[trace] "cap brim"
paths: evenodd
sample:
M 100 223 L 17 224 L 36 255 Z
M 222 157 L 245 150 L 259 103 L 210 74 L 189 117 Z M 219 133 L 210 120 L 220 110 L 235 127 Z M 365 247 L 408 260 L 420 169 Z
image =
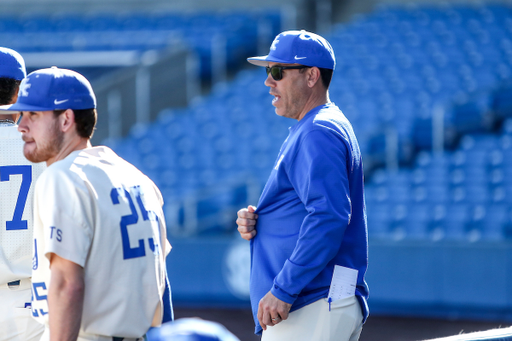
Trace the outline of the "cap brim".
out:
M 15 104 L 8 105 L 4 105 L 0 106 L 0 111 L 4 112 L 11 112 L 30 111 L 47 111 L 54 110 L 54 108 L 49 108 L 36 106 L 20 103 L 13 103 Z
M 281 63 L 288 64 L 292 64 L 296 63 L 293 61 L 289 61 L 280 59 L 266 55 L 267 56 L 252 57 L 247 59 L 248 62 L 255 65 L 265 67 L 269 65 L 269 62 Z
M 0 115 L 18 114 L 20 112 L 17 110 L 13 110 L 9 108 L 13 105 L 3 105 L 1 106 L 0 107 Z
M 269 56 L 263 56 L 259 57 L 255 57 L 247 58 L 247 61 L 252 64 L 254 65 L 266 67 L 269 63 L 270 62 L 265 59 Z

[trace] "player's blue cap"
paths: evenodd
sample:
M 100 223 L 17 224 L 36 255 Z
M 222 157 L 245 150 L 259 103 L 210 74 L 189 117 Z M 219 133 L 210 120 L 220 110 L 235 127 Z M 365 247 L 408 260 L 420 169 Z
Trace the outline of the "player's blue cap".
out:
M 212 321 L 208 321 L 196 318 L 182 318 L 172 322 L 166 323 L 158 328 L 152 328 L 146 335 L 148 341 L 240 341 L 240 340 L 220 324 Z
M 26 77 L 26 71 L 24 59 L 22 57 L 19 53 L 11 49 L 3 47 L 0 47 L 0 77 L 11 78 L 17 80 L 21 80 Z
M 265 56 L 253 57 L 246 59 L 252 64 L 260 66 L 268 66 L 269 62 L 283 63 L 288 64 L 299 64 L 307 66 L 323 68 L 334 70 L 336 62 L 334 52 L 332 47 L 326 39 L 314 33 L 303 30 L 293 30 L 280 33 L 274 40 L 270 48 L 269 54 Z
M 96 98 L 90 83 L 84 76 L 74 71 L 53 67 L 44 69 L 37 70 L 31 73 L 21 82 L 17 102 L 11 105 L 0 106 L 0 110 L 13 111 L 43 111 L 73 109 L 79 110 L 96 108 Z

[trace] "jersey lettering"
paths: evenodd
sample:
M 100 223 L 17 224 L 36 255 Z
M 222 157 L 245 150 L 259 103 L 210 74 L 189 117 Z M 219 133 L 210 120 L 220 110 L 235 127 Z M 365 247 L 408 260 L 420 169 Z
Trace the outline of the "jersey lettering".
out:
M 34 252 L 32 260 L 32 268 L 33 270 L 37 270 L 38 268 L 38 262 L 37 245 L 37 239 L 34 239 Z
M 63 241 L 62 240 L 62 235 L 63 231 L 60 229 L 58 229 L 54 226 L 52 226 L 51 225 L 50 230 L 51 228 L 50 239 L 53 239 L 54 234 L 54 230 L 56 231 L 55 234 L 56 235 L 55 239 L 59 242 Z
M 34 283 L 33 284 L 33 292 L 36 300 L 47 300 L 46 289 L 47 291 L 46 284 L 43 282 L 36 282 Z
M 144 239 L 138 239 L 138 246 L 133 248 L 130 246 L 130 242 L 128 230 L 128 226 L 136 224 L 139 220 L 139 216 L 135 207 L 132 197 L 132 193 L 133 193 L 140 210 L 144 222 L 145 221 L 150 220 L 159 222 L 157 216 L 154 212 L 146 210 L 141 193 L 140 186 L 130 187 L 130 191 L 124 188 L 113 188 L 111 191 L 111 199 L 113 204 L 116 205 L 120 204 L 119 197 L 124 197 L 128 202 L 131 212 L 132 213 L 121 217 L 120 225 L 123 250 L 123 259 L 129 259 L 143 257 L 146 255 Z M 150 249 L 153 253 L 158 253 L 159 249 L 158 244 L 155 244 L 153 238 L 148 238 L 148 242 Z
M 38 301 L 47 300 L 47 288 L 45 282 L 35 282 L 33 283 L 32 284 L 32 301 Z M 35 317 L 43 316 L 47 314 L 48 314 L 48 312 L 43 310 L 44 309 L 39 309 L 39 312 L 32 304 L 32 315 Z
M 6 221 L 6 230 L 21 230 L 28 229 L 27 220 L 22 220 L 23 213 L 32 181 L 32 165 L 17 165 L 15 166 L 0 166 L 0 181 L 9 181 L 11 175 L 22 175 L 22 180 L 19 192 L 14 211 L 13 217 L 11 221 Z
M 39 317 L 40 315 L 43 316 L 48 314 L 48 312 L 43 310 L 44 309 L 39 309 L 39 311 L 38 313 L 38 309 L 32 308 L 32 313 L 33 317 Z
M 133 192 L 135 192 L 137 202 L 141 211 L 143 218 L 144 221 L 150 220 L 151 221 L 156 221 L 159 226 L 159 222 L 157 214 L 152 211 L 147 211 L 143 202 L 142 197 L 142 192 L 141 194 L 140 186 L 134 186 L 136 187 L 132 187 Z M 158 254 L 159 250 L 158 243 L 155 243 L 153 238 L 148 238 L 149 246 L 151 250 L 154 254 Z M 160 238 L 160 229 L 158 229 L 159 235 L 159 240 Z

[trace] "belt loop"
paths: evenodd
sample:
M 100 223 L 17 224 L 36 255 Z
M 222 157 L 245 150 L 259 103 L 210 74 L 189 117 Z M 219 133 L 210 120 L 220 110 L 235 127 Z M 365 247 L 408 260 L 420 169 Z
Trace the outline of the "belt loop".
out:
M 14 280 L 9 282 L 5 282 L 2 284 L 0 284 L 0 289 L 20 290 L 29 289 L 31 288 L 31 282 L 30 278 L 21 278 L 23 279 Z
M 20 286 L 21 282 L 21 280 L 17 280 L 9 282 L 7 284 L 9 288 L 12 288 Z

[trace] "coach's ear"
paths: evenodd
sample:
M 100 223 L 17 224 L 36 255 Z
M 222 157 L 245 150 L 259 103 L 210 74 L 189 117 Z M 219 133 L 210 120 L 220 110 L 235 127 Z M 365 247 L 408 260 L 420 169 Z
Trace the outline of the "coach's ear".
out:
M 68 132 L 75 124 L 75 120 L 74 113 L 72 109 L 68 109 L 63 112 L 58 116 L 60 130 L 63 132 Z
M 321 76 L 320 71 L 317 67 L 312 67 L 307 69 L 307 83 L 310 88 L 313 88 L 319 81 Z

